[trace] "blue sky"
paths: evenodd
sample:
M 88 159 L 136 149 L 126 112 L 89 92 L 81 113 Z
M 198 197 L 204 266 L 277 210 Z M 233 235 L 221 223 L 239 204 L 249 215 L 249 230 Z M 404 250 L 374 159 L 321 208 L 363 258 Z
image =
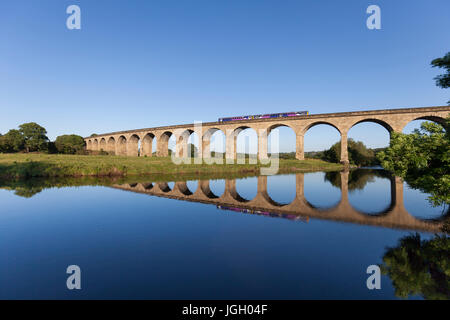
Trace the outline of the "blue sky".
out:
M 5 0 L 0 3 L 0 103 L 0 132 L 4 133 L 24 122 L 35 121 L 47 128 L 50 139 L 62 134 L 73 133 L 85 136 L 95 133 L 203 121 L 213 121 L 222 116 L 302 110 L 318 113 L 405 107 L 444 105 L 450 99 L 448 91 L 436 87 L 432 78 L 441 72 L 430 67 L 430 61 L 449 52 L 450 4 L 449 0 L 419 1 L 368 1 L 354 0 L 338 1 L 162 0 L 158 1 L 78 0 Z M 349 135 L 374 147 L 387 144 L 388 136 L 384 129 L 376 125 L 367 124 L 355 127 Z M 321 126 L 313 129 L 305 138 L 306 150 L 320 150 L 336 141 L 334 129 Z M 66 29 L 66 8 L 74 3 L 80 6 L 82 15 L 82 30 Z M 380 5 L 382 30 L 368 30 L 366 26 L 366 8 L 372 4 Z M 293 136 L 287 132 L 281 148 L 286 151 L 294 146 Z

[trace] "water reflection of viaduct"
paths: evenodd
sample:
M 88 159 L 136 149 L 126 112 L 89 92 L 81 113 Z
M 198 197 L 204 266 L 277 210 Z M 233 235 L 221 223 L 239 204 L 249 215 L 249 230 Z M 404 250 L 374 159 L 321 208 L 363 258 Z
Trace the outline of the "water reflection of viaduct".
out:
M 327 209 L 317 209 L 307 201 L 304 195 L 304 173 L 296 174 L 296 198 L 289 204 L 280 204 L 271 199 L 267 190 L 267 176 L 259 176 L 257 184 L 257 194 L 254 199 L 248 200 L 241 197 L 236 190 L 236 179 L 225 180 L 225 192 L 220 196 L 216 196 L 210 189 L 208 180 L 199 180 L 197 189 L 193 194 L 189 189 L 186 182 L 175 182 L 172 190 L 166 182 L 154 183 L 141 183 L 114 185 L 114 188 L 168 198 L 211 204 L 227 207 L 246 209 L 250 212 L 254 211 L 278 213 L 284 215 L 331 220 L 392 228 L 405 229 L 430 232 L 439 232 L 442 227 L 442 221 L 436 220 L 422 220 L 414 217 L 405 209 L 403 199 L 403 182 L 399 177 L 391 178 L 391 204 L 386 210 L 375 215 L 368 215 L 353 208 L 349 201 L 348 194 L 348 184 L 349 172 L 340 172 L 341 178 L 341 200 L 335 207 Z
M 273 129 L 283 126 L 291 128 L 296 136 L 296 159 L 304 160 L 304 136 L 309 129 L 317 125 L 323 124 L 333 126 L 341 134 L 341 162 L 348 163 L 347 140 L 348 131 L 354 126 L 360 123 L 367 122 L 378 123 L 390 132 L 402 132 L 403 128 L 411 121 L 421 119 L 443 123 L 450 112 L 450 105 L 440 107 L 413 108 L 320 114 L 287 118 L 275 118 L 225 122 L 226 123 L 214 122 L 204 123 L 200 126 L 189 124 L 123 131 L 99 135 L 85 138 L 86 149 L 97 151 L 104 150 L 118 155 L 139 156 L 152 156 L 155 151 L 157 156 L 165 156 L 169 154 L 168 148 L 169 138 L 175 136 L 175 154 L 180 157 L 188 157 L 187 147 L 189 138 L 194 131 L 199 139 L 198 150 L 199 157 L 206 158 L 211 158 L 210 146 L 212 135 L 218 131 L 222 131 L 225 137 L 225 151 L 227 160 L 232 164 L 237 157 L 237 137 L 241 131 L 250 128 L 257 132 L 258 146 L 258 159 L 266 159 L 268 155 L 268 136 Z M 156 150 L 152 151 L 154 138 L 156 141 Z

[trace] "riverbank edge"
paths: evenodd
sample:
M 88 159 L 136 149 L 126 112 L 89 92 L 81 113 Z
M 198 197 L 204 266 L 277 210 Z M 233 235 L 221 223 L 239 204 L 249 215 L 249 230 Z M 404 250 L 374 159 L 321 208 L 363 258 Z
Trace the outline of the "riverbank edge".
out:
M 182 164 L 178 165 L 173 163 L 170 157 L 138 157 L 75 155 L 22 154 L 0 154 L 0 180 L 12 180 L 34 178 L 77 177 L 117 177 L 150 176 L 155 175 L 159 176 L 210 175 L 225 175 L 229 174 L 236 175 L 254 175 L 259 173 L 261 168 L 267 167 L 271 165 L 253 164 Z M 299 172 L 330 171 L 337 171 L 345 168 L 343 164 L 331 163 L 316 159 L 292 160 L 280 159 L 279 168 L 277 174 L 283 174 Z

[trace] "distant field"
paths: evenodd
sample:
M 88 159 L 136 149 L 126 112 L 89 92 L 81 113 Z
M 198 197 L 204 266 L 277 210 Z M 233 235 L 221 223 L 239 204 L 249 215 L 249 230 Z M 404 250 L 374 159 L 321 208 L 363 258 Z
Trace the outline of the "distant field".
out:
M 191 174 L 244 173 L 257 172 L 262 167 L 268 165 L 254 164 L 215 164 L 211 165 L 203 164 L 183 164 L 177 165 L 173 163 L 170 157 L 140 157 L 79 155 L 39 154 L 0 154 L 0 178 L 60 177 L 81 176 L 121 176 L 159 174 L 169 175 L 178 174 Z M 300 160 L 290 160 L 280 159 L 280 172 L 310 171 L 319 170 L 338 170 L 342 168 L 341 164 L 330 163 L 315 159 Z

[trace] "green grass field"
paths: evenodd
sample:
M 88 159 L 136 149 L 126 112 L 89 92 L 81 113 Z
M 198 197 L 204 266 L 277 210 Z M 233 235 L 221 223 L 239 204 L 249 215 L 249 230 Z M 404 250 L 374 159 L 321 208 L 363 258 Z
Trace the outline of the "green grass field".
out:
M 196 174 L 242 173 L 259 172 L 260 168 L 269 165 L 253 164 L 183 164 L 177 165 L 173 163 L 170 157 L 142 157 L 75 155 L 47 154 L 21 154 L 0 154 L 0 177 L 4 179 L 41 177 L 65 177 L 88 176 L 120 176 L 157 175 Z M 288 160 L 280 159 L 279 173 L 325 170 L 338 170 L 342 168 L 341 164 L 330 163 L 314 159 L 300 160 Z

